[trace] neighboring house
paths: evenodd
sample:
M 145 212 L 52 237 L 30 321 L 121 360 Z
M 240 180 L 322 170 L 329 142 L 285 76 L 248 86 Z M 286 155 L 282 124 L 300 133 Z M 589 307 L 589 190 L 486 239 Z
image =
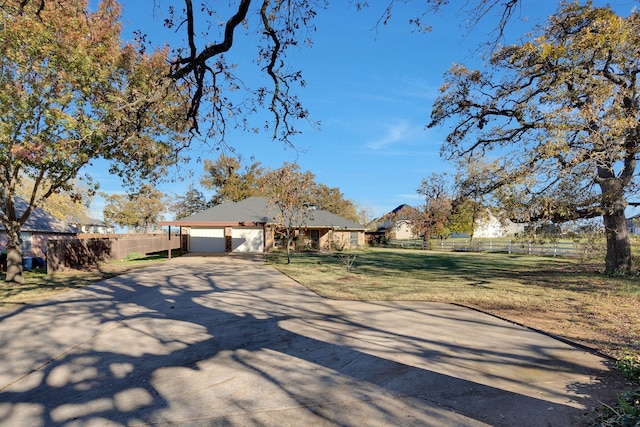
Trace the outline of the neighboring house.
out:
M 392 211 L 373 221 L 374 225 L 372 228 L 376 231 L 368 233 L 374 238 L 377 236 L 384 236 L 388 239 L 417 239 L 421 237 L 413 232 L 411 218 L 416 216 L 418 210 L 408 205 L 404 204 L 399 206 Z M 487 218 L 476 220 L 476 225 L 473 238 L 492 238 L 511 237 L 524 232 L 525 228 L 525 224 L 520 224 L 514 223 L 508 220 L 501 221 L 490 213 Z M 468 234 L 457 234 L 452 237 L 468 237 Z
M 514 237 L 519 234 L 524 233 L 526 225 L 521 223 L 515 223 L 507 219 L 501 221 L 497 217 L 490 213 L 489 216 L 476 221 L 473 237 L 476 238 L 491 238 Z
M 634 235 L 640 235 L 640 214 L 635 216 L 627 219 L 626 222 L 629 234 Z
M 47 241 L 57 239 L 65 239 L 74 238 L 79 232 L 79 230 L 63 221 L 54 217 L 42 209 L 36 208 L 31 214 L 21 229 L 21 234 L 23 241 L 22 249 L 24 256 L 45 258 Z M 23 214 L 29 205 L 25 200 L 16 198 L 16 210 L 18 215 Z M 0 245 L 3 251 L 6 249 L 7 239 L 5 228 L 0 224 Z
M 406 204 L 402 204 L 397 207 L 376 220 L 372 221 L 373 225 L 371 234 L 383 236 L 388 239 L 416 239 L 421 237 L 412 230 L 412 219 L 410 218 L 417 216 L 417 210 L 414 208 Z
M 100 234 L 112 234 L 115 232 L 114 228 L 110 226 L 105 222 L 101 220 L 85 217 L 71 216 L 67 218 L 67 223 L 72 226 L 75 227 L 83 233 Z
M 160 222 L 160 226 L 179 227 L 189 234 L 189 251 L 195 253 L 213 253 L 236 252 L 259 253 L 272 251 L 276 244 L 278 224 L 274 223 L 275 211 L 269 204 L 268 199 L 261 197 L 251 197 L 238 202 L 226 202 L 179 220 Z M 333 242 L 341 246 L 352 247 L 363 246 L 365 227 L 324 210 L 313 210 L 304 224 L 298 231 L 298 237 L 306 236 L 312 247 L 322 250 L 329 250 Z

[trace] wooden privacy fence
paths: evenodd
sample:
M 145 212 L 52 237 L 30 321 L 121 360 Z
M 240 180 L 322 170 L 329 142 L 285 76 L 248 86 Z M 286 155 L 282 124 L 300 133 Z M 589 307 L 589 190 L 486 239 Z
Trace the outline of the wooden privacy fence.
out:
M 187 244 L 187 235 L 172 234 L 170 239 L 165 235 L 120 235 L 80 234 L 76 239 L 52 240 L 47 242 L 47 272 L 51 273 L 68 268 L 80 268 L 95 265 L 100 262 L 127 258 L 128 254 L 137 253 L 145 255 L 169 250 L 169 248 L 186 250 Z

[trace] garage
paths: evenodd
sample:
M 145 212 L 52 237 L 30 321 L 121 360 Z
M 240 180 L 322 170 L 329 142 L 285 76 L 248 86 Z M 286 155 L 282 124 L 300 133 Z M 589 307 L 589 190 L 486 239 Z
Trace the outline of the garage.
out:
M 232 252 L 255 253 L 261 253 L 264 249 L 264 232 L 262 227 L 258 228 L 239 227 L 237 228 L 232 228 L 231 232 L 232 240 Z
M 227 251 L 227 238 L 225 235 L 229 236 L 231 251 L 241 253 L 259 253 L 263 252 L 264 246 L 264 233 L 262 227 L 191 227 L 190 233 L 190 251 L 194 253 L 223 253 Z
M 225 252 L 225 230 L 223 227 L 219 228 L 208 228 L 192 227 L 190 231 L 190 251 L 196 253 L 221 252 Z

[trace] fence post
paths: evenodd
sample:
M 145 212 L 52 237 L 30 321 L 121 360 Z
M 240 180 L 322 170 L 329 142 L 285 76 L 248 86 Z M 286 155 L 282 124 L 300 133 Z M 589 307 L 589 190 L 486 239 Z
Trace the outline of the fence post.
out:
M 512 242 L 513 241 L 509 240 L 508 249 L 508 254 L 511 254 L 512 250 Z

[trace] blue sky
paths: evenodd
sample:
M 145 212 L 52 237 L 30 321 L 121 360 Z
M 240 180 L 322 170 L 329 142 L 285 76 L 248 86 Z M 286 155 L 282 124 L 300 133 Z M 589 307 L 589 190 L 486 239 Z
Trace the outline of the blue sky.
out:
M 312 120 L 322 122 L 317 130 L 301 121 L 297 125 L 303 133 L 294 139 L 297 150 L 290 149 L 264 133 L 256 135 L 232 131 L 227 136 L 227 143 L 247 160 L 253 157 L 267 167 L 277 168 L 284 162 L 298 162 L 302 169 L 315 173 L 317 182 L 340 189 L 345 196 L 377 217 L 403 203 L 417 205 L 421 203 L 416 191 L 422 180 L 433 173 L 452 172 L 453 165 L 439 158 L 439 150 L 447 128 L 425 130 L 431 109 L 446 70 L 455 62 L 477 67 L 483 63 L 477 44 L 485 39 L 495 19 L 489 16 L 483 24 L 470 31 L 457 6 L 450 6 L 444 14 L 427 17 L 434 31 L 425 34 L 413 32 L 408 23 L 408 18 L 418 15 L 422 2 L 397 3 L 392 20 L 387 26 L 376 26 L 387 0 L 370 0 L 371 8 L 358 13 L 351 1 L 334 1 L 327 10 L 319 9 L 315 23 L 318 29 L 312 36 L 313 48 L 302 47 L 290 56 L 292 67 L 302 70 L 307 85 L 296 92 L 310 112 Z M 155 0 L 161 7 L 151 14 L 151 0 L 122 0 L 125 39 L 136 29 L 143 29 L 155 44 L 179 42 L 175 35 L 162 28 L 163 16 L 162 8 L 169 4 L 169 0 Z M 509 26 L 510 33 L 521 36 L 532 24 L 555 10 L 556 1 L 523 0 L 521 9 Z M 188 167 L 194 176 L 184 181 L 158 185 L 159 190 L 169 194 L 181 194 L 191 182 L 197 185 L 203 170 L 202 163 L 192 162 Z M 109 176 L 105 167 L 97 163 L 90 171 L 106 193 L 122 192 L 118 178 Z M 252 66 L 248 59 L 256 54 L 253 40 L 239 40 L 232 57 L 245 66 Z M 638 2 L 630 0 L 613 0 L 613 5 L 625 14 Z M 92 206 L 92 216 L 102 217 L 102 202 L 98 198 Z M 195 150 L 194 157 L 215 159 L 218 153 Z M 258 125 L 267 116 L 256 117 Z

